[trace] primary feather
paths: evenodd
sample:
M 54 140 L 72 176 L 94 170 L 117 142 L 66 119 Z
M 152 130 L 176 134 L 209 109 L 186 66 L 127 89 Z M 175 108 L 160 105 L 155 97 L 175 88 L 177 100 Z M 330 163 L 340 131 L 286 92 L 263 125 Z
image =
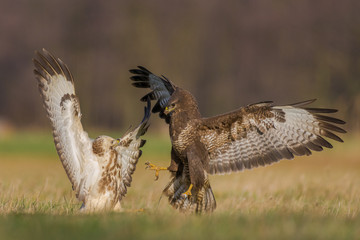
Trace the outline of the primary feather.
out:
M 131 131 L 126 135 L 118 140 L 112 138 L 107 136 L 100 136 L 95 139 L 90 139 L 88 135 L 83 129 L 81 122 L 81 114 L 79 101 L 75 93 L 74 82 L 73 76 L 66 65 L 43 48 L 43 52 L 36 52 L 36 58 L 33 60 L 35 67 L 34 73 L 38 81 L 39 88 L 47 114 L 52 124 L 53 134 L 55 145 L 57 152 L 78 199 L 83 202 L 82 210 L 93 211 L 120 208 L 120 200 L 126 194 L 127 188 L 131 182 L 131 176 L 135 169 L 136 164 L 141 154 L 141 148 L 145 141 L 138 138 L 146 132 L 150 115 L 150 100 L 145 110 L 145 117 L 138 127 Z
M 263 102 L 246 106 L 232 112 L 209 118 L 202 118 L 195 99 L 189 92 L 174 85 L 171 81 L 164 77 L 158 77 L 143 67 L 129 71 L 134 74 L 131 78 L 135 87 L 149 88 L 153 90 L 145 96 L 157 101 L 152 112 L 160 112 L 160 117 L 164 118 L 169 125 L 169 131 L 172 144 L 171 164 L 168 169 L 173 173 L 173 178 L 164 190 L 164 194 L 168 196 L 171 204 L 183 211 L 213 211 L 217 205 L 209 183 L 208 174 L 222 174 L 235 172 L 260 166 L 264 166 L 285 159 L 292 159 L 296 155 L 310 155 L 312 151 L 320 151 L 333 146 L 324 138 L 329 138 L 342 143 L 342 139 L 335 134 L 347 132 L 335 124 L 344 124 L 344 121 L 322 114 L 330 114 L 337 111 L 333 109 L 309 108 L 305 107 L 315 100 L 311 100 L 282 106 L 276 106 L 271 102 Z M 194 186 L 191 197 L 187 199 L 181 195 L 190 185 Z

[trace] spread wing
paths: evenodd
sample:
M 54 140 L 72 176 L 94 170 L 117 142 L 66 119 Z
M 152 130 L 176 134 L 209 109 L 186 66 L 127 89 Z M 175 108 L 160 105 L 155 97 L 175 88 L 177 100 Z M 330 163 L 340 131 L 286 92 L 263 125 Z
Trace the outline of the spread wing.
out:
M 150 99 L 147 100 L 147 107 L 145 107 L 145 112 L 144 117 L 139 126 L 133 130 L 124 135 L 120 140 L 120 145 L 116 149 L 118 152 L 118 159 L 121 163 L 121 180 L 119 188 L 120 194 L 120 200 L 127 192 L 127 187 L 131 187 L 130 186 L 132 179 L 132 175 L 135 171 L 136 165 L 142 153 L 143 152 L 139 149 L 145 144 L 145 140 L 140 139 L 141 136 L 145 134 L 149 126 L 149 122 L 151 105 Z
M 36 52 L 36 58 L 33 60 L 35 67 L 34 73 L 38 81 L 38 87 L 42 97 L 44 106 L 51 121 L 53 130 L 53 135 L 56 149 L 68 177 L 72 184 L 74 190 L 78 193 L 81 180 L 81 174 L 84 163 L 83 157 L 85 152 L 91 147 L 91 141 L 86 132 L 84 132 L 81 122 L 81 115 L 79 102 L 75 92 L 73 78 L 67 66 L 61 60 L 56 58 L 44 49 L 42 52 Z
M 140 101 L 145 101 L 149 98 L 152 100 L 157 100 L 157 101 L 152 110 L 153 114 L 159 112 L 159 117 L 164 118 L 168 124 L 169 119 L 165 116 L 163 112 L 171 96 L 177 87 L 168 79 L 164 76 L 160 77 L 155 75 L 145 68 L 141 66 L 138 66 L 138 69 L 132 69 L 128 71 L 135 75 L 129 78 L 134 81 L 133 86 L 140 88 L 150 88 L 152 91 L 144 96 Z
M 337 141 L 342 142 L 342 139 L 333 133 L 343 133 L 347 132 L 335 124 L 345 124 L 344 121 L 321 114 L 326 113 L 333 113 L 337 111 L 333 109 L 309 108 L 303 107 L 315 100 L 311 100 L 303 102 L 285 106 L 273 106 L 270 102 L 266 102 L 247 106 L 234 112 L 211 118 L 204 119 L 199 129 L 201 140 L 207 148 L 209 156 L 209 173 L 214 174 L 221 174 L 234 172 L 259 166 L 263 166 L 284 159 L 291 159 L 296 155 L 311 155 L 311 150 L 318 151 L 323 150 L 323 147 L 332 148 L 331 144 L 322 137 L 326 137 Z

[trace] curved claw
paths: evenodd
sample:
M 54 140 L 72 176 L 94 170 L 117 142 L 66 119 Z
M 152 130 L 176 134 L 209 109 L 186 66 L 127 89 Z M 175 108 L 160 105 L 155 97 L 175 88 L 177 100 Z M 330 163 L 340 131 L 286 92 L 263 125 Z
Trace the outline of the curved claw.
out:
M 155 181 L 159 179 L 159 172 L 162 170 L 167 170 L 167 168 L 163 167 L 159 167 L 149 162 L 146 162 L 145 165 L 146 165 L 145 169 L 154 170 L 155 172 Z
M 187 191 L 182 194 L 182 196 L 186 198 L 190 196 L 192 196 L 191 189 L 192 191 L 193 185 L 194 184 L 190 184 L 190 185 Z

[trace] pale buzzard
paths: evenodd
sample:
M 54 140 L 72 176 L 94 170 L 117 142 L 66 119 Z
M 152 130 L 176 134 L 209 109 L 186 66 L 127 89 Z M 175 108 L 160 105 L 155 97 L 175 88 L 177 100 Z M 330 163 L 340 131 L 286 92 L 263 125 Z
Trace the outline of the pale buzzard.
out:
M 68 68 L 61 60 L 56 58 L 44 49 L 42 52 L 36 52 L 36 58 L 33 60 L 35 67 L 34 73 L 38 81 L 38 85 L 47 114 L 52 124 L 54 141 L 57 152 L 78 199 L 83 202 L 82 211 L 117 210 L 121 209 L 120 201 L 125 195 L 132 180 L 132 176 L 141 153 L 140 148 L 145 144 L 145 140 L 141 140 L 139 137 L 145 134 L 149 126 L 148 122 L 150 115 L 150 100 L 145 108 L 145 115 L 139 126 L 132 131 L 128 131 L 122 138 L 116 139 L 106 136 L 100 136 L 95 139 L 90 139 L 87 133 L 83 129 L 81 122 L 81 115 L 79 102 L 75 93 L 73 77 Z
M 168 168 L 161 168 L 149 163 L 148 167 L 156 171 L 158 177 L 159 170 L 168 169 L 174 176 L 163 192 L 168 197 L 171 204 L 182 211 L 213 211 L 217 205 L 208 178 L 208 174 L 222 174 L 235 172 L 277 162 L 282 159 L 291 159 L 296 155 L 310 155 L 312 151 L 321 151 L 324 147 L 332 149 L 332 145 L 322 137 L 330 138 L 337 141 L 343 142 L 334 132 L 343 133 L 346 131 L 333 124 L 344 124 L 344 121 L 321 114 L 337 112 L 333 109 L 311 108 L 304 107 L 315 100 L 311 100 L 289 105 L 276 106 L 269 102 L 264 102 L 250 105 L 226 114 L 208 118 L 202 118 L 196 101 L 190 92 L 176 86 L 164 76 L 160 77 L 153 74 L 145 68 L 140 67 L 129 71 L 135 75 L 131 77 L 134 87 L 149 88 L 153 90 L 140 100 L 145 101 L 149 98 L 157 101 L 152 111 L 160 113 L 160 117 L 165 119 L 169 126 L 170 136 L 172 144 L 171 163 Z

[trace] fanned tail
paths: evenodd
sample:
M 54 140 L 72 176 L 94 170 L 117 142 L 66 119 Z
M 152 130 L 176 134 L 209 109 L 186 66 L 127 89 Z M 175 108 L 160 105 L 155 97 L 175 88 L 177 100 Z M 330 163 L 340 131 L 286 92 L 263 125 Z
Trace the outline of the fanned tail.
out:
M 168 184 L 163 191 L 163 194 L 168 197 L 169 202 L 175 209 L 179 209 L 180 212 L 187 213 L 195 213 L 199 214 L 204 213 L 210 213 L 216 209 L 216 201 L 213 193 L 211 187 L 209 180 L 206 177 L 204 185 L 196 192 L 193 192 L 191 196 L 186 197 L 182 194 L 190 187 L 190 183 L 180 176 L 175 176 Z

